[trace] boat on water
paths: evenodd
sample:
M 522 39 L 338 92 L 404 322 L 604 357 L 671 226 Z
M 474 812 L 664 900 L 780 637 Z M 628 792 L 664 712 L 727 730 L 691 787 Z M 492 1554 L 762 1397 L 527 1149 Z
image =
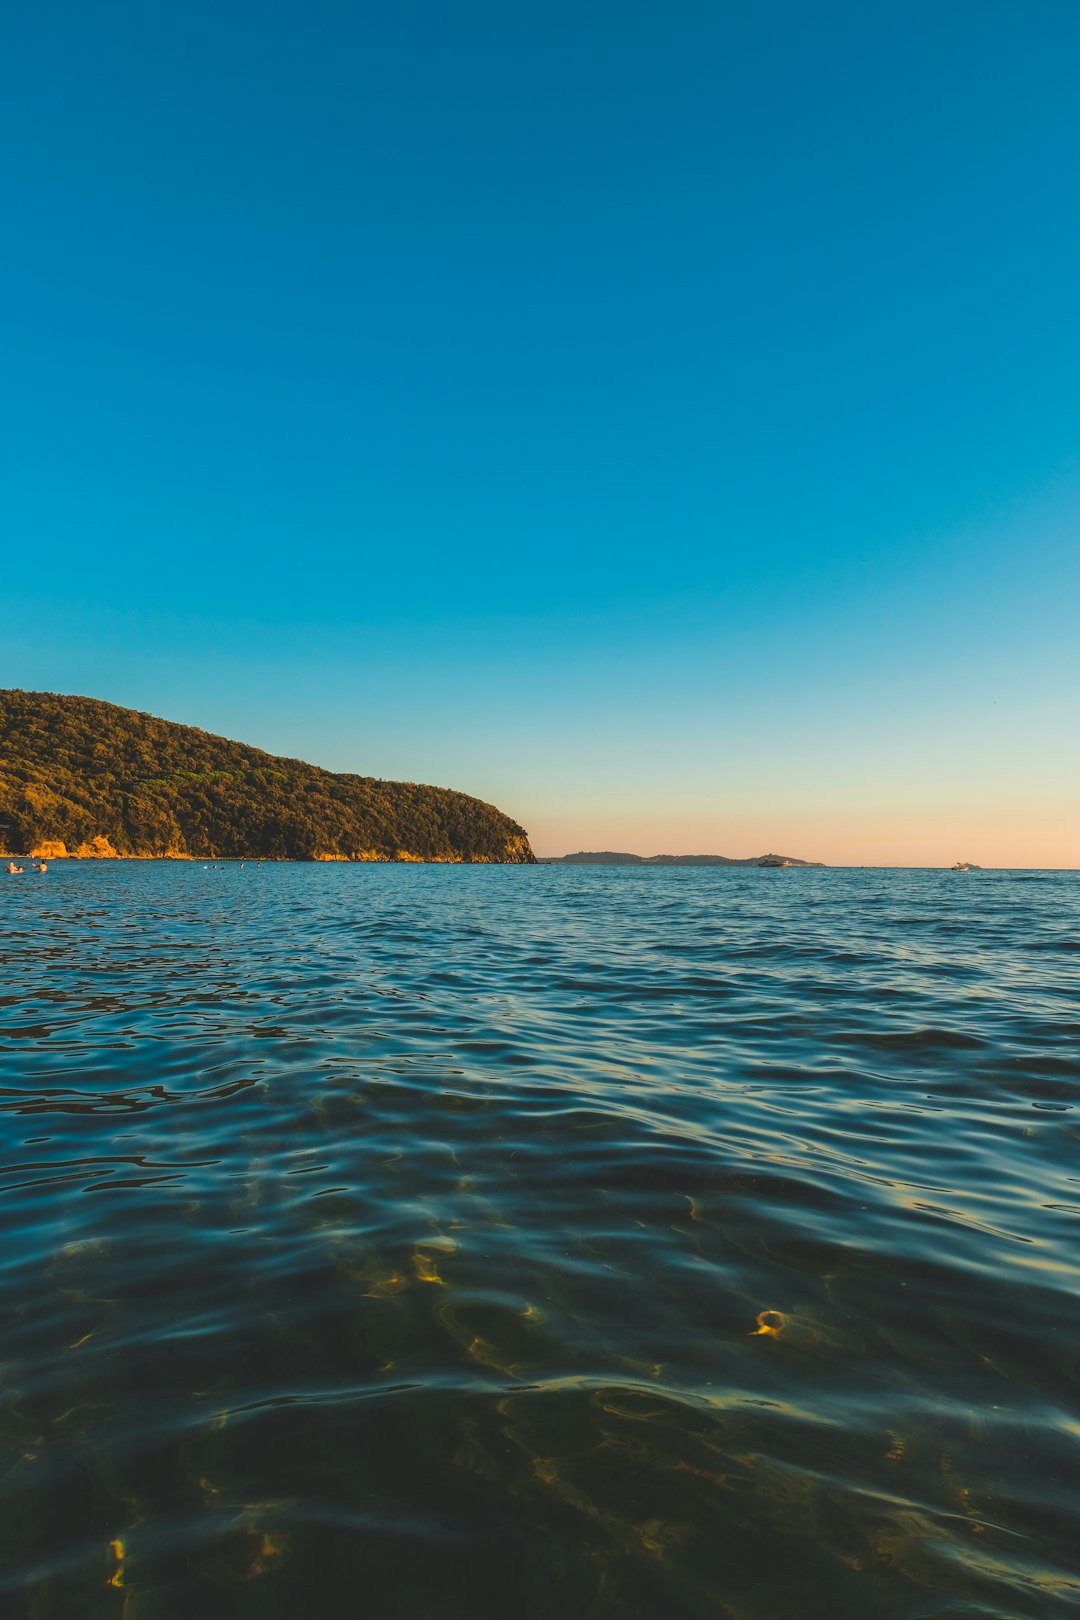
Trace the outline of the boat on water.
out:
M 978 871 L 982 868 L 972 863 L 960 861 L 954 864 L 951 871 Z
M 757 862 L 758 867 L 781 868 L 788 867 L 791 863 L 787 860 L 781 857 L 774 855 L 766 855 Z

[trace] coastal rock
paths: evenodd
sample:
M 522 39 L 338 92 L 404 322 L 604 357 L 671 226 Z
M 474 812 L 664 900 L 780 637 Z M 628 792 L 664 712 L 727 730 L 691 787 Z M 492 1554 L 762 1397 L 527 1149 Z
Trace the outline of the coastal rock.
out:
M 68 852 L 63 841 L 57 840 L 44 840 L 36 843 L 28 852 L 30 858 L 48 861 L 66 858 Z
M 119 852 L 107 837 L 100 834 L 89 840 L 82 842 L 70 852 L 73 857 L 82 859 L 91 858 L 119 858 Z

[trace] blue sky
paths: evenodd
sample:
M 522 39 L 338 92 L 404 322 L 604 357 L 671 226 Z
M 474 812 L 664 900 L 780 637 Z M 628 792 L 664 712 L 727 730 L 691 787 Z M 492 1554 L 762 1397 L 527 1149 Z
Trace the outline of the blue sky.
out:
M 451 784 L 494 800 L 523 821 L 544 853 L 579 847 L 788 852 L 838 861 L 1080 865 L 1076 732 L 1080 587 L 1080 122 L 1080 12 L 1070 3 L 921 5 L 253 5 L 65 4 L 9 17 L 0 116 L 5 146 L 3 526 L 7 535 L 0 683 L 98 695 L 340 768 Z

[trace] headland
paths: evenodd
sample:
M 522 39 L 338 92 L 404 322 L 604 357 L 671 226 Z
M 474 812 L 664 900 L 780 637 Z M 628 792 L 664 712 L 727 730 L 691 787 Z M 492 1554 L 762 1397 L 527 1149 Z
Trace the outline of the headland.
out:
M 330 771 L 189 727 L 91 698 L 0 689 L 0 850 L 46 858 L 249 858 L 363 862 L 532 863 L 534 858 L 525 829 L 491 804 L 451 789 Z

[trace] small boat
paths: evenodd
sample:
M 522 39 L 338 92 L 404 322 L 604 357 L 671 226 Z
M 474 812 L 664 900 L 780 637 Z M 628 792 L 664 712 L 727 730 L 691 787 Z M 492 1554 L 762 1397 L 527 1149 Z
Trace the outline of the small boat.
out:
M 950 870 L 959 872 L 978 871 L 982 868 L 969 862 L 957 862 Z

